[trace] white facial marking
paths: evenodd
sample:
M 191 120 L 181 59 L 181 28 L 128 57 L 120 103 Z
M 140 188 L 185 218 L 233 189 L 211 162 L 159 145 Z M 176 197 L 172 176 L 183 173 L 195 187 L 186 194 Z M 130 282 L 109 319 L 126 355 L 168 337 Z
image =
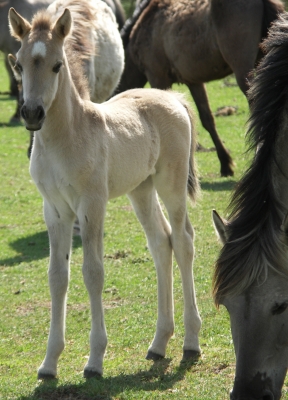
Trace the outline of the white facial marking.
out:
M 43 59 L 46 55 L 46 46 L 43 42 L 39 41 L 38 41 L 34 43 L 32 50 L 32 57 L 39 56 L 43 57 Z

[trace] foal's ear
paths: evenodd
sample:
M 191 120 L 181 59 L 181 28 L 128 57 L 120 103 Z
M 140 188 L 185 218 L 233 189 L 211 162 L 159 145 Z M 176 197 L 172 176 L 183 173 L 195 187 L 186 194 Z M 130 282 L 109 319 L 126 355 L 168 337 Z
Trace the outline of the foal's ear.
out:
M 17 68 L 16 62 L 17 60 L 15 56 L 11 54 L 8 54 L 8 61 L 10 66 L 12 70 L 16 80 L 19 82 L 21 82 L 22 78 L 21 79 L 21 74 L 19 70 L 19 68 Z
M 62 39 L 63 39 L 69 34 L 72 24 L 72 19 L 71 15 L 70 10 L 66 8 L 63 13 L 54 24 L 53 30 L 57 35 L 59 37 Z
M 9 15 L 8 13 L 10 31 L 11 35 L 17 39 L 21 39 L 31 30 L 31 26 L 30 23 L 19 14 L 16 11 L 12 6 L 9 10 Z
M 227 222 L 226 220 L 221 218 L 220 215 L 215 211 L 217 210 L 213 210 L 212 213 L 212 217 L 216 233 L 221 242 L 224 244 L 226 243 L 228 239 L 227 230 Z

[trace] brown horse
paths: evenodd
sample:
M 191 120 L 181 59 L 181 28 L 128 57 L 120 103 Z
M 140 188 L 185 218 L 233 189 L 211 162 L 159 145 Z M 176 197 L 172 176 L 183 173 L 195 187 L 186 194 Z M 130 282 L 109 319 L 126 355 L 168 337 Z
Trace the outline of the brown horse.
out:
M 234 72 L 240 89 L 245 93 L 247 89 L 247 76 L 261 56 L 259 45 L 271 23 L 284 8 L 281 0 L 143 0 L 131 19 L 122 29 L 122 37 L 126 47 L 126 64 L 118 92 L 135 87 L 143 87 L 148 80 L 152 87 L 163 89 L 170 88 L 173 83 L 183 83 L 187 85 L 197 106 L 202 124 L 210 134 L 215 146 L 221 166 L 221 176 L 233 175 L 233 161 L 218 135 L 209 105 L 204 83 L 209 81 L 223 78 Z

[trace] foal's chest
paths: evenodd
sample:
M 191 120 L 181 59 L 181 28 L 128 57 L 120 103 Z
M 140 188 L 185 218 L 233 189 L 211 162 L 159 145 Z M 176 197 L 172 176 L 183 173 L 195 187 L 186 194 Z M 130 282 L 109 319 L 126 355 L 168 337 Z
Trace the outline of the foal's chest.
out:
M 51 158 L 42 156 L 36 156 L 36 154 L 32 154 L 30 169 L 30 173 L 42 196 L 51 203 L 56 204 L 65 202 L 69 205 L 71 209 L 76 210 L 78 197 L 77 191 L 73 177 L 73 167 L 68 165 L 62 159 L 55 157 Z

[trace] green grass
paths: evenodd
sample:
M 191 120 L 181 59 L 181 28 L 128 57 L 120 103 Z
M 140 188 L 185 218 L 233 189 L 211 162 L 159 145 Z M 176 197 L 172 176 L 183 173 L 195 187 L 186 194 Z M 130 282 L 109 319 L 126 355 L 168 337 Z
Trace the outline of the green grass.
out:
M 9 119 L 14 110 L 15 101 L 7 95 L 0 95 L 0 157 L 1 169 L 0 272 L 1 276 L 0 293 L 0 399 L 51 399 L 55 400 L 122 399 L 192 399 L 221 400 L 229 398 L 229 391 L 233 384 L 235 361 L 228 316 L 224 309 L 215 310 L 211 294 L 211 280 L 213 265 L 220 248 L 215 236 L 211 219 L 211 211 L 214 207 L 224 216 L 231 191 L 249 161 L 243 154 L 245 149 L 245 124 L 248 114 L 247 101 L 236 85 L 226 85 L 235 81 L 232 77 L 227 81 L 217 81 L 207 85 L 208 94 L 213 112 L 219 107 L 228 105 L 237 106 L 237 115 L 215 118 L 219 133 L 230 150 L 236 164 L 235 178 L 219 178 L 219 163 L 215 152 L 200 152 L 196 154 L 201 180 L 202 196 L 195 207 L 189 206 L 189 214 L 196 233 L 196 252 L 194 270 L 198 304 L 203 322 L 200 338 L 202 356 L 198 363 L 184 366 L 180 364 L 182 352 L 183 328 L 183 317 L 182 293 L 178 267 L 174 265 L 174 286 L 176 331 L 169 344 L 165 360 L 155 363 L 145 360 L 146 351 L 153 337 L 156 320 L 156 279 L 153 262 L 147 249 L 145 237 L 127 199 L 123 197 L 110 202 L 107 209 L 105 228 L 105 286 L 103 297 L 109 344 L 104 361 L 104 375 L 102 379 L 83 380 L 82 373 L 89 351 L 88 337 L 90 326 L 90 316 L 88 298 L 81 276 L 82 249 L 79 238 L 74 238 L 68 305 L 66 336 L 66 347 L 59 361 L 58 380 L 42 383 L 37 381 L 37 369 L 44 357 L 50 318 L 50 299 L 47 276 L 49 245 L 42 214 L 42 199 L 30 177 L 27 155 L 28 135 L 22 125 L 9 125 Z M 203 147 L 211 148 L 212 144 L 210 137 L 198 122 L 199 140 Z M 7 77 L 0 59 L 0 91 L 8 90 Z M 184 86 L 174 87 L 178 90 L 187 91 Z M 283 392 L 288 393 L 287 385 Z

